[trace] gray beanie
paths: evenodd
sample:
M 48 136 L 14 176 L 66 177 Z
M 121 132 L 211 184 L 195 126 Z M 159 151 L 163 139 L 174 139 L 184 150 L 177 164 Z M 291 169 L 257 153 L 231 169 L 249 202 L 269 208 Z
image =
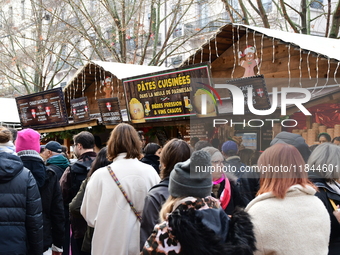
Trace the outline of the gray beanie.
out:
M 207 196 L 211 195 L 212 181 L 212 177 L 210 172 L 211 162 L 211 156 L 206 152 L 201 150 L 193 152 L 192 156 L 187 161 L 178 163 L 175 166 L 173 171 L 171 171 L 169 185 L 169 192 L 171 196 L 176 197 L 187 197 L 189 196 L 203 198 Z

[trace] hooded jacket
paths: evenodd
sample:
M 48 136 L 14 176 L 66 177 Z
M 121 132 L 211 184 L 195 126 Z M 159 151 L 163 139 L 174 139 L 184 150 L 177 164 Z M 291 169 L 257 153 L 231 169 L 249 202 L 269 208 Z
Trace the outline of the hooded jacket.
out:
M 50 157 L 46 162 L 46 166 L 49 168 L 53 168 L 52 169 L 56 174 L 58 178 L 59 181 L 62 175 L 65 170 L 70 164 L 67 158 L 66 158 L 61 154 Z
M 271 146 L 277 143 L 284 143 L 292 145 L 296 148 L 297 148 L 300 153 L 302 156 L 305 162 L 307 162 L 311 152 L 308 145 L 306 144 L 305 139 L 300 135 L 291 133 L 283 131 L 276 135 L 276 137 L 271 141 L 270 146 Z
M 256 249 L 252 223 L 248 214 L 243 211 L 236 211 L 231 219 L 226 215 L 222 209 L 218 208 L 219 201 L 211 197 L 201 198 L 188 197 L 181 200 L 178 206 L 175 205 L 175 209 L 168 217 L 166 221 L 156 226 L 153 232 L 146 242 L 142 254 L 165 255 L 163 254 L 173 255 L 177 254 L 186 255 L 223 255 L 235 254 L 242 255 L 251 255 Z
M 160 160 L 159 162 L 160 157 L 154 154 L 146 154 L 141 160 L 141 162 L 151 165 L 157 172 L 159 175 L 160 171 L 159 167 L 160 163 Z
M 63 202 L 60 188 L 57 176 L 53 170 L 47 170 L 42 159 L 39 154 L 35 151 L 27 150 L 29 151 L 22 151 L 18 152 L 18 155 L 21 159 L 25 167 L 31 170 L 34 176 L 40 176 L 38 177 L 44 176 L 45 180 L 40 182 L 39 189 L 41 195 L 43 219 L 43 232 L 44 252 L 53 244 L 59 248 L 63 246 L 65 232 L 64 225 L 65 220 Z
M 1 151 L 0 156 L 0 255 L 14 254 L 18 254 L 41 255 L 43 251 L 43 229 L 42 206 L 39 191 L 35 179 L 30 171 L 22 166 L 23 164 L 18 156 L 12 155 Z
M 333 213 L 333 208 L 331 204 L 330 199 L 332 199 L 336 205 L 340 205 L 340 195 L 337 193 L 329 186 L 324 178 L 321 178 L 315 174 L 310 174 L 310 178 L 313 182 L 318 188 L 318 193 L 317 191 L 315 195 L 322 201 L 326 208 L 330 216 L 331 222 L 331 230 L 329 246 L 329 255 L 336 255 L 340 254 L 340 225 Z

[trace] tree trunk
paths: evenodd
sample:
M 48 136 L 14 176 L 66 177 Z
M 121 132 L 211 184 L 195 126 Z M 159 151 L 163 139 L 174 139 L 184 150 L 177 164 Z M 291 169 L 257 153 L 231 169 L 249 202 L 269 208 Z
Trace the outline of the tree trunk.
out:
M 339 29 L 340 23 L 340 0 L 339 0 L 337 4 L 333 15 L 331 28 L 330 29 L 329 38 L 338 38 Z
M 258 7 L 262 21 L 265 28 L 270 28 L 270 26 L 267 15 L 262 3 L 262 0 L 256 0 L 257 2 Z
M 304 34 L 308 34 L 307 21 L 307 1 L 305 0 L 301 0 L 301 10 L 300 14 L 301 20 L 301 33 Z

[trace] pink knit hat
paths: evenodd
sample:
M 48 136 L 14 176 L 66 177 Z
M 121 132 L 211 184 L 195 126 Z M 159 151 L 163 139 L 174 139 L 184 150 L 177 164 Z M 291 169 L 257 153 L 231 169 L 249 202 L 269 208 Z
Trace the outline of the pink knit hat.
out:
M 15 142 L 16 150 L 16 152 L 19 152 L 25 150 L 34 150 L 40 153 L 40 134 L 36 131 L 32 129 L 28 128 L 22 130 L 17 133 L 17 138 Z

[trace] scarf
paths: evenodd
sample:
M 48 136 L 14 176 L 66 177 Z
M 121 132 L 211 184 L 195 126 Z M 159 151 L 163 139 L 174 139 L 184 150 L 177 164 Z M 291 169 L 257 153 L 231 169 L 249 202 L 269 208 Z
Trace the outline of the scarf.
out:
M 6 143 L 0 143 L 0 152 L 5 152 L 13 155 L 17 155 L 15 151 L 15 147 L 12 141 L 10 141 Z

